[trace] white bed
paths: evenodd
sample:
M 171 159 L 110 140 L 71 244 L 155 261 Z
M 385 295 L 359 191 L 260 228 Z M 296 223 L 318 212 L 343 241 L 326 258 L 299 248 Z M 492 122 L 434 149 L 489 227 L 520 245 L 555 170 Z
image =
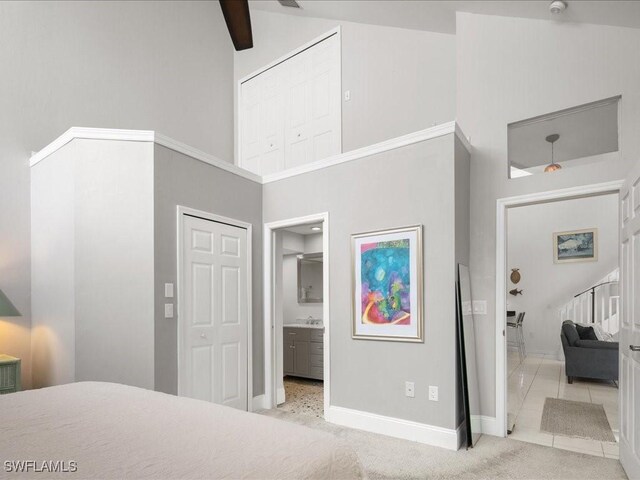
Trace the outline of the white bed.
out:
M 82 382 L 0 396 L 0 477 L 18 478 L 23 475 L 7 471 L 7 461 L 35 460 L 39 469 L 44 461 L 77 462 L 77 472 L 54 475 L 32 472 L 27 475 L 36 478 L 179 478 L 332 478 L 347 479 L 364 477 L 359 462 L 353 450 L 329 434 L 279 420 L 200 401 L 117 384 L 96 382 Z

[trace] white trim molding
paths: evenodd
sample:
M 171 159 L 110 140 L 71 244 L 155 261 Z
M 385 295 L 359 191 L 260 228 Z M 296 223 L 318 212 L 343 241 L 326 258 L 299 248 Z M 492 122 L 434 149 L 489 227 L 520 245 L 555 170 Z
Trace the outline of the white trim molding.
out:
M 85 139 L 151 142 L 257 183 L 264 184 L 311 172 L 343 163 L 360 159 L 454 133 L 461 141 L 467 150 L 471 153 L 471 145 L 455 120 L 422 130 L 404 135 L 358 149 L 329 157 L 309 164 L 264 176 L 258 175 L 166 136 L 152 131 L 72 127 L 44 148 L 30 157 L 31 168 L 74 139 Z
M 283 55 L 275 60 L 243 77 L 238 82 L 239 85 L 253 78 L 296 55 L 308 49 L 332 36 L 341 34 L 341 27 L 337 26 L 321 35 L 315 38 L 295 49 Z
M 72 127 L 43 149 L 31 156 L 29 165 L 32 167 L 75 139 L 107 140 L 147 142 L 155 143 L 226 171 L 258 183 L 262 183 L 262 178 L 258 175 L 238 167 L 232 163 L 221 160 L 214 156 L 158 133 L 151 131 Z
M 507 210 L 512 207 L 606 194 L 619 192 L 623 185 L 624 180 L 607 182 L 534 193 L 497 199 L 496 204 L 496 269 L 495 330 L 495 368 L 495 408 L 496 416 L 493 425 L 487 416 L 483 424 L 483 434 L 485 425 L 494 432 L 490 434 L 506 438 L 507 432 L 507 368 L 506 323 L 507 261 Z
M 458 450 L 460 429 L 449 429 L 411 421 L 335 406 L 330 406 L 327 416 L 325 412 L 325 420 L 331 423 L 393 437 L 435 446 L 452 450 Z
M 457 128 L 455 121 L 452 121 L 426 129 L 411 133 L 374 144 L 358 149 L 332 156 L 325 159 L 314 162 L 271 174 L 262 177 L 262 184 L 269 183 L 329 167 L 371 156 L 417 143 L 455 133 L 457 134 L 466 147 L 468 143 L 461 130 Z
M 495 436 L 502 437 L 503 435 L 497 427 L 498 427 L 497 417 L 491 417 L 482 415 L 480 418 L 480 433 Z
M 250 411 L 255 411 L 253 412 L 260 410 L 265 409 L 265 403 L 266 399 L 264 394 L 262 394 L 254 397 L 253 396 L 252 407 Z

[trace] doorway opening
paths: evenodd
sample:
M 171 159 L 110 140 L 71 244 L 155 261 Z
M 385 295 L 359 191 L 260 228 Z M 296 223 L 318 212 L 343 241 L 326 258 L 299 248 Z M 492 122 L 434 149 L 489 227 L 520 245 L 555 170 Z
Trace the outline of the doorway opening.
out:
M 319 214 L 265 225 L 265 308 L 266 316 L 265 331 L 272 334 L 265 336 L 267 356 L 266 369 L 265 408 L 277 407 L 281 412 L 323 418 L 329 404 L 329 349 L 328 224 L 328 214 Z
M 617 457 L 619 433 L 618 403 L 619 257 L 619 185 L 608 184 L 499 200 L 498 205 L 498 238 L 497 303 L 497 417 L 504 420 L 504 431 L 513 439 L 603 457 Z

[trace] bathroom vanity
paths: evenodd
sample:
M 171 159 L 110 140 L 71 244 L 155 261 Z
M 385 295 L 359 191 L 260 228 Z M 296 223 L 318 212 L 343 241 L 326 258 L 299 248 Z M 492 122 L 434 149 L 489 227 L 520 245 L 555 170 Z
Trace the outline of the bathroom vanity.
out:
M 293 324 L 295 325 L 284 325 L 283 372 L 286 375 L 295 376 L 319 380 L 323 380 L 323 343 L 324 327 L 320 324 Z

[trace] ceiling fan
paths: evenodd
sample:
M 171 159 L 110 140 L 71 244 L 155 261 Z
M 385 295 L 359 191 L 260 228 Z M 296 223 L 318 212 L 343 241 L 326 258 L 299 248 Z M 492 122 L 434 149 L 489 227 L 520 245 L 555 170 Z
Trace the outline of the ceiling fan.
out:
M 219 0 L 223 15 L 235 49 L 237 51 L 248 49 L 253 47 L 253 43 L 250 14 L 249 9 L 248 0 Z
M 250 14 L 248 0 L 219 0 L 226 24 L 236 51 L 248 49 L 253 47 L 253 41 Z M 285 7 L 300 9 L 301 7 L 296 0 L 278 0 L 278 3 Z

